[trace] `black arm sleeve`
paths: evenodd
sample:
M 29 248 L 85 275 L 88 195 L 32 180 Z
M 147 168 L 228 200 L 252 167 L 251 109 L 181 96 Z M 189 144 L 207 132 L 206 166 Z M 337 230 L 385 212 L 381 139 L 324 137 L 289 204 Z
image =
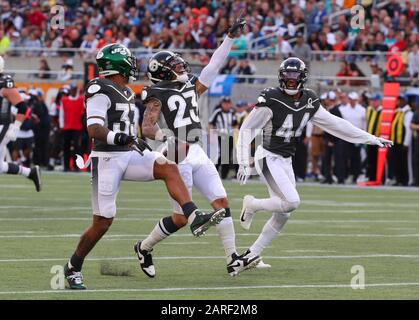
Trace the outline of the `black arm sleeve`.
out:
M 18 114 L 25 114 L 27 110 L 27 104 L 23 101 L 19 102 L 21 103 L 16 104 L 15 108 L 16 107 L 18 111 Z

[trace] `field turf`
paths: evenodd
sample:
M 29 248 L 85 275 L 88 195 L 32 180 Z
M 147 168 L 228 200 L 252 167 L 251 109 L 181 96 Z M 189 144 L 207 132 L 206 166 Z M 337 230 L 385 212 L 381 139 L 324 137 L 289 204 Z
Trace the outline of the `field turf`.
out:
M 148 234 L 160 218 L 168 215 L 170 206 L 163 183 L 159 182 L 142 183 L 124 182 L 119 193 L 117 217 L 111 229 L 91 253 L 85 262 L 83 270 L 87 291 L 53 290 L 51 286 L 51 267 L 63 265 L 74 250 L 80 235 L 91 221 L 89 175 L 43 174 L 44 190 L 38 195 L 29 181 L 21 177 L 0 175 L 0 299 L 419 299 L 419 189 L 375 189 L 344 187 L 327 187 L 311 184 L 298 185 L 302 201 L 300 208 L 292 214 L 282 233 L 263 254 L 264 262 L 273 265 L 269 270 L 252 269 L 232 278 L 227 274 L 224 253 L 215 229 L 209 230 L 206 236 L 196 239 L 190 233 L 189 228 L 185 228 L 158 245 L 153 252 L 157 275 L 155 279 L 149 279 L 139 269 L 132 248 L 134 243 Z M 241 230 L 238 220 L 242 196 L 249 193 L 259 197 L 267 196 L 264 185 L 254 182 L 242 187 L 233 182 L 226 182 L 236 229 L 238 251 L 244 251 L 257 237 L 270 213 L 261 212 L 257 215 L 250 231 Z M 365 273 L 365 289 L 352 289 L 351 284 L 353 266 L 363 266 Z M 210 207 L 195 193 L 196 203 L 206 210 Z

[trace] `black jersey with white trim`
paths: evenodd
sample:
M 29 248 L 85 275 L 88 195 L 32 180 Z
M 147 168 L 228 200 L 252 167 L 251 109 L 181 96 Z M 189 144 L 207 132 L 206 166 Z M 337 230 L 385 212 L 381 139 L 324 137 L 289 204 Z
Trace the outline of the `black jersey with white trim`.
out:
M 5 98 L 1 95 L 0 96 L 0 125 L 6 125 L 11 123 L 12 119 L 11 107 L 12 107 L 11 103 Z M 0 74 L 0 91 L 4 88 L 8 89 L 9 88 L 14 88 L 15 84 L 13 79 L 10 75 Z
M 110 130 L 117 132 L 121 132 L 131 136 L 136 136 L 136 131 L 134 119 L 135 101 L 135 93 L 128 87 L 121 87 L 111 80 L 104 78 L 94 78 L 87 84 L 85 92 L 85 104 L 87 107 L 87 101 L 94 96 L 100 94 L 105 95 L 109 98 L 110 104 L 107 110 L 105 122 L 105 126 Z M 110 145 L 105 142 L 94 139 L 93 151 L 109 152 L 130 151 L 131 149 L 127 146 Z
M 281 89 L 277 87 L 264 89 L 259 96 L 256 108 L 268 107 L 272 112 L 272 118 L 268 122 L 263 129 L 263 147 L 267 150 L 285 157 L 289 157 L 295 155 L 296 144 L 304 129 L 307 123 L 319 109 L 320 105 L 319 98 L 313 90 L 309 89 L 303 89 L 299 99 L 295 100 Z
M 184 83 L 177 81 L 161 81 L 153 85 L 145 87 L 142 92 L 142 100 L 145 104 L 150 98 L 154 98 L 160 101 L 162 106 L 160 116 L 158 122 L 160 128 L 168 128 L 178 139 L 193 143 L 201 140 L 202 128 L 199 116 L 198 103 L 198 95 L 196 89 L 196 83 L 197 79 L 194 75 L 188 74 L 188 81 Z

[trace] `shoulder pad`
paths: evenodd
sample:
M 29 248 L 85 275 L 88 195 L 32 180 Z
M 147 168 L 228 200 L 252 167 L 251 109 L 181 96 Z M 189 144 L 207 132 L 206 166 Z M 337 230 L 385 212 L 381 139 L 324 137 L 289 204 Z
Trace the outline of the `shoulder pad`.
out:
M 262 105 L 267 105 L 269 99 L 277 92 L 277 88 L 271 87 L 267 88 L 266 88 L 259 94 L 257 104 Z
M 141 100 L 144 101 L 148 98 L 149 94 L 149 87 L 144 87 L 141 92 Z
M 87 85 L 86 84 L 85 95 L 86 99 L 90 98 L 91 97 L 96 94 L 101 93 L 105 93 L 106 91 L 105 82 L 103 78 L 95 78 L 90 81 L 89 81 Z
M 141 99 L 143 103 L 150 99 L 150 98 L 154 98 L 158 99 L 159 91 L 160 93 L 163 91 L 154 88 L 155 85 L 150 85 L 152 86 L 147 86 L 142 89 L 141 95 Z
M 311 89 L 303 89 L 306 91 L 308 98 L 307 103 L 317 109 L 318 108 L 320 107 L 320 100 L 317 94 Z
M 310 97 L 314 100 L 319 98 L 317 94 L 314 90 L 307 88 L 305 89 L 304 89 L 308 95 Z

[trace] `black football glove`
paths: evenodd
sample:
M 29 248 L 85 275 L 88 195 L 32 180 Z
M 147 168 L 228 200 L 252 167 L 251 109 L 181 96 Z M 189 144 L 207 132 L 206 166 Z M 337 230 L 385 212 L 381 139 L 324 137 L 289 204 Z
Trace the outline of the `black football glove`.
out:
M 132 149 L 136 151 L 142 155 L 143 155 L 144 150 L 149 149 L 147 150 L 152 151 L 152 148 L 147 144 L 145 140 L 140 139 L 136 139 L 132 145 L 131 146 Z
M 237 37 L 240 31 L 242 32 L 244 27 L 246 24 L 246 22 L 243 16 L 244 16 L 244 11 L 242 11 L 236 20 L 231 27 L 230 27 L 228 31 L 229 35 L 233 37 Z
M 151 148 L 144 140 L 140 139 L 135 138 L 137 137 L 131 136 L 126 135 L 128 134 L 123 133 L 116 133 L 114 140 L 115 145 L 126 146 L 128 146 L 142 155 L 144 150 L 147 149 L 151 151 L 153 150 Z
M 123 146 L 130 145 L 135 141 L 135 137 L 127 135 L 128 134 L 122 133 L 116 133 L 114 139 L 115 146 L 116 145 Z

